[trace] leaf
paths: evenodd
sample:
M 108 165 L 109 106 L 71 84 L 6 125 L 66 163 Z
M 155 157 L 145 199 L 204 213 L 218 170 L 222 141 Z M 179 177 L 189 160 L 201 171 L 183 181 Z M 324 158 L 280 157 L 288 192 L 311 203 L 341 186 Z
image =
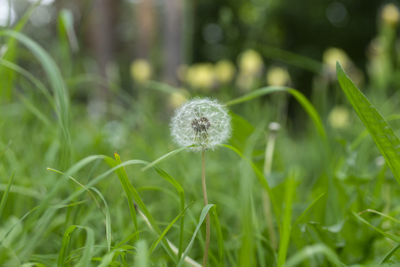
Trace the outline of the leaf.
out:
M 278 260 L 277 267 L 284 266 L 286 261 L 286 257 L 289 245 L 291 230 L 291 224 L 292 210 L 293 200 L 295 192 L 296 186 L 295 178 L 296 174 L 293 172 L 288 178 L 286 182 L 285 197 L 285 208 L 283 216 L 282 225 L 280 235 L 280 241 L 278 255 Z
M 14 86 L 13 86 L 15 75 L 14 70 L 6 69 L 0 66 L 0 100 L 4 95 L 7 99 L 11 99 L 11 91 Z M 2 59 L 7 60 L 11 62 L 16 60 L 17 56 L 17 43 L 15 38 L 9 38 L 6 45 L 7 49 L 5 53 L 2 57 Z M 30 6 L 30 7 L 23 15 L 14 28 L 14 32 L 21 32 L 29 20 L 31 15 L 36 8 L 36 7 L 40 5 L 40 1 L 36 1 L 36 3 Z
M 364 94 L 359 90 L 345 73 L 338 61 L 337 64 L 337 76 L 341 87 L 359 117 L 371 135 L 379 150 L 385 159 L 386 162 L 392 171 L 394 176 L 400 185 L 400 141 L 392 129 L 383 117 L 378 111 L 370 102 Z
M 13 173 L 9 180 L 7 187 L 1 199 L 0 204 L 0 219 L 2 216 L 2 214 L 5 207 L 5 205 L 7 201 L 9 192 L 10 192 L 11 186 L 13 182 L 14 178 L 14 173 Z
M 346 265 L 344 264 L 340 261 L 338 256 L 330 248 L 323 244 L 317 244 L 315 245 L 309 246 L 304 248 L 293 256 L 287 261 L 286 267 L 291 267 L 300 266 L 300 263 L 316 255 L 321 254 L 325 255 L 330 262 L 335 266 L 345 267 Z
M 249 159 L 242 154 L 238 149 L 232 146 L 226 144 L 222 144 L 219 146 L 225 147 L 229 149 L 234 152 L 248 164 L 251 166 L 256 176 L 256 177 L 261 184 L 262 186 L 267 192 L 270 198 L 271 202 L 275 215 L 277 219 L 280 217 L 280 209 L 279 209 L 276 201 L 267 180 L 264 175 L 254 163 L 254 162 Z
M 25 35 L 16 31 L 8 30 L 0 31 L 0 36 L 6 36 L 14 38 L 26 46 L 35 56 L 39 61 L 44 69 L 51 86 L 54 93 L 54 99 L 57 108 L 56 111 L 59 118 L 59 123 L 64 137 L 67 145 L 66 148 L 70 149 L 70 145 L 69 118 L 69 99 L 68 92 L 61 74 L 59 69 L 54 61 L 50 56 L 41 46 L 31 39 Z
M 58 21 L 58 28 L 60 36 L 60 38 L 67 40 L 67 41 L 71 48 L 74 52 L 78 51 L 79 47 L 76 35 L 74 28 L 74 19 L 73 14 L 70 10 L 66 9 L 62 9 L 59 14 Z
M 151 255 L 154 250 L 163 239 L 168 232 L 177 221 L 183 216 L 185 212 L 188 207 L 187 207 L 177 215 L 168 225 L 160 235 L 158 239 L 153 243 L 149 250 L 149 255 Z
M 177 266 L 178 267 L 182 266 L 183 263 L 190 250 L 193 245 L 194 241 L 201 226 L 208 213 L 213 206 L 214 208 L 214 204 L 207 204 L 202 210 L 199 221 L 196 227 L 191 239 L 182 256 L 181 257 L 179 262 Z
M 130 211 L 137 229 L 136 214 L 136 210 L 134 206 L 136 204 L 143 213 L 154 231 L 160 236 L 161 232 L 157 224 L 144 203 L 135 187 L 131 183 L 123 166 L 120 157 L 117 153 L 114 153 L 115 161 L 113 162 L 110 158 L 106 158 L 106 162 L 115 169 L 119 165 L 120 168 L 114 170 L 121 183 L 129 202 Z M 175 261 L 176 259 L 170 246 L 163 238 L 162 240 L 162 244 L 164 248 L 172 260 Z M 138 162 L 145 163 L 142 161 L 135 161 Z
M 396 242 L 396 243 L 400 243 L 400 237 L 394 235 L 390 233 L 385 232 L 379 228 L 373 225 L 356 213 L 353 212 L 353 214 L 357 219 L 365 224 L 374 230 L 381 234 L 387 238 L 388 238 Z
M 151 168 L 170 157 L 183 151 L 187 149 L 189 147 L 182 147 L 167 153 L 150 163 L 144 167 L 143 166 L 142 171 L 145 171 Z

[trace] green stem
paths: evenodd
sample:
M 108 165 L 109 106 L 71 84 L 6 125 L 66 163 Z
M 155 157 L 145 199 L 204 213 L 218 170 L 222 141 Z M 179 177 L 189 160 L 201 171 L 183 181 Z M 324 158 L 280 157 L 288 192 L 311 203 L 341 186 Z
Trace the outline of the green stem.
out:
M 264 212 L 266 219 L 269 236 L 272 248 L 277 249 L 277 239 L 275 230 L 273 220 L 271 209 L 271 203 L 269 195 L 264 191 L 262 193 Z M 267 144 L 265 154 L 264 171 L 264 175 L 266 179 L 271 173 L 272 162 L 275 144 L 277 129 L 274 128 L 274 124 L 270 124 L 270 131 L 269 135 L 267 139 Z
M 204 253 L 203 258 L 203 267 L 207 266 L 208 257 L 208 253 L 210 241 L 210 217 L 208 213 L 207 212 L 206 221 L 206 237 Z M 203 148 L 202 153 L 202 188 L 203 192 L 204 206 L 207 206 L 208 204 L 207 192 L 206 185 L 205 165 L 205 151 Z

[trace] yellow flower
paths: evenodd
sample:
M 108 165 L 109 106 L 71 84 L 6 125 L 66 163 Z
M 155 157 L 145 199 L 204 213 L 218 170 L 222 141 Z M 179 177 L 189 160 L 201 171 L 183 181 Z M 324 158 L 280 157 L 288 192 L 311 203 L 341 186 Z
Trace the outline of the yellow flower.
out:
M 290 81 L 290 76 L 287 70 L 283 68 L 279 67 L 271 67 L 267 72 L 266 78 L 267 82 L 268 85 L 277 86 L 282 86 L 287 85 Z
M 240 71 L 247 75 L 255 75 L 261 72 L 263 66 L 263 62 L 262 58 L 260 54 L 254 50 L 247 50 L 241 54 L 239 59 L 239 63 Z
M 397 6 L 392 3 L 388 3 L 390 4 L 386 4 L 383 8 L 381 14 L 382 21 L 386 24 L 391 25 L 397 25 L 399 21 L 400 17 L 399 10 Z
M 190 66 L 187 71 L 186 78 L 187 83 L 193 88 L 200 89 L 208 91 L 209 90 L 213 87 L 214 83 L 214 72 L 213 65 L 209 63 L 201 63 Z
M 143 83 L 147 81 L 151 78 L 152 72 L 152 68 L 150 64 L 147 60 L 143 59 L 138 59 L 134 61 L 133 61 L 131 65 L 131 75 L 134 81 L 138 82 L 139 83 Z
M 336 71 L 336 63 L 338 60 L 345 70 L 346 69 L 348 68 L 350 64 L 350 60 L 345 51 L 341 49 L 333 47 L 326 49 L 323 54 L 323 62 L 326 66 L 327 67 L 329 72 L 331 72 L 335 73 Z
M 337 129 L 342 129 L 347 128 L 350 124 L 350 116 L 349 112 L 347 108 L 342 106 L 335 106 L 331 111 L 328 116 L 328 122 L 332 128 Z
M 185 89 L 180 89 L 182 90 L 178 90 L 171 94 L 168 100 L 169 107 L 173 109 L 176 109 L 186 102 L 188 100 L 189 94 Z
M 222 60 L 217 62 L 214 68 L 215 74 L 216 79 L 219 83 L 224 84 L 231 82 L 234 76 L 235 72 L 235 68 L 234 64 L 230 61 L 226 60 Z

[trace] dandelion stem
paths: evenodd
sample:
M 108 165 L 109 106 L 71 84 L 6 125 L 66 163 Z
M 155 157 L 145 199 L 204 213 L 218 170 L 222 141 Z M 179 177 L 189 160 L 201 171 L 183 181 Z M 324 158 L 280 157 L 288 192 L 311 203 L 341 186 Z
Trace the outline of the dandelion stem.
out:
M 207 266 L 208 257 L 208 253 L 210 241 L 210 217 L 208 213 L 206 216 L 206 238 L 204 251 L 203 260 L 203 267 Z M 203 149 L 201 154 L 202 160 L 202 188 L 203 192 L 204 206 L 208 205 L 207 191 L 206 186 L 205 164 L 205 149 Z
M 271 123 L 269 127 L 270 131 L 269 135 L 267 139 L 267 144 L 265 153 L 264 172 L 264 176 L 267 177 L 270 175 L 271 171 L 273 156 L 277 132 L 280 128 L 275 126 L 278 124 Z M 271 208 L 271 203 L 269 195 L 264 191 L 262 193 L 264 212 L 266 219 L 267 225 L 271 246 L 275 249 L 277 249 L 277 239 L 273 223 Z

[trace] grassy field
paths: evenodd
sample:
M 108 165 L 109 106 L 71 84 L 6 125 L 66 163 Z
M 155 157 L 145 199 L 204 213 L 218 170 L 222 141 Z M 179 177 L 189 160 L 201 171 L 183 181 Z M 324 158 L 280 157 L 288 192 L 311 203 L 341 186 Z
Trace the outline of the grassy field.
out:
M 387 89 L 397 81 L 397 70 L 379 72 L 372 68 L 367 81 L 363 81 L 350 63 L 337 56 L 343 66 L 314 60 L 272 47 L 260 58 L 276 57 L 284 63 L 314 72 L 315 82 L 311 97 L 307 97 L 288 82 L 275 86 L 266 86 L 264 79 L 256 75 L 255 81 L 246 88 L 228 81 L 217 89 L 183 91 L 166 84 L 133 75 L 138 91 L 134 94 L 111 83 L 110 101 L 104 102 L 84 99 L 104 81 L 90 74 L 66 75 L 66 65 L 30 37 L 22 33 L 30 11 L 11 29 L 1 29 L 0 36 L 7 49 L 0 59 L 1 104 L 0 109 L 0 266 L 201 266 L 205 244 L 205 220 L 208 213 L 211 220 L 211 237 L 208 266 L 397 266 L 400 261 L 400 223 L 399 219 L 400 167 L 400 142 L 397 136 L 399 99 L 398 92 Z M 206 152 L 206 175 L 209 206 L 203 205 L 201 153 L 174 143 L 170 133 L 170 122 L 176 108 L 186 100 L 195 96 L 216 98 L 230 111 L 232 133 L 229 140 Z M 206 74 L 200 81 L 190 80 L 188 86 L 207 87 Z M 387 58 L 384 53 L 370 65 L 386 66 Z M 382 36 L 390 35 L 389 31 L 383 31 Z M 360 85 L 364 95 L 354 84 Z

